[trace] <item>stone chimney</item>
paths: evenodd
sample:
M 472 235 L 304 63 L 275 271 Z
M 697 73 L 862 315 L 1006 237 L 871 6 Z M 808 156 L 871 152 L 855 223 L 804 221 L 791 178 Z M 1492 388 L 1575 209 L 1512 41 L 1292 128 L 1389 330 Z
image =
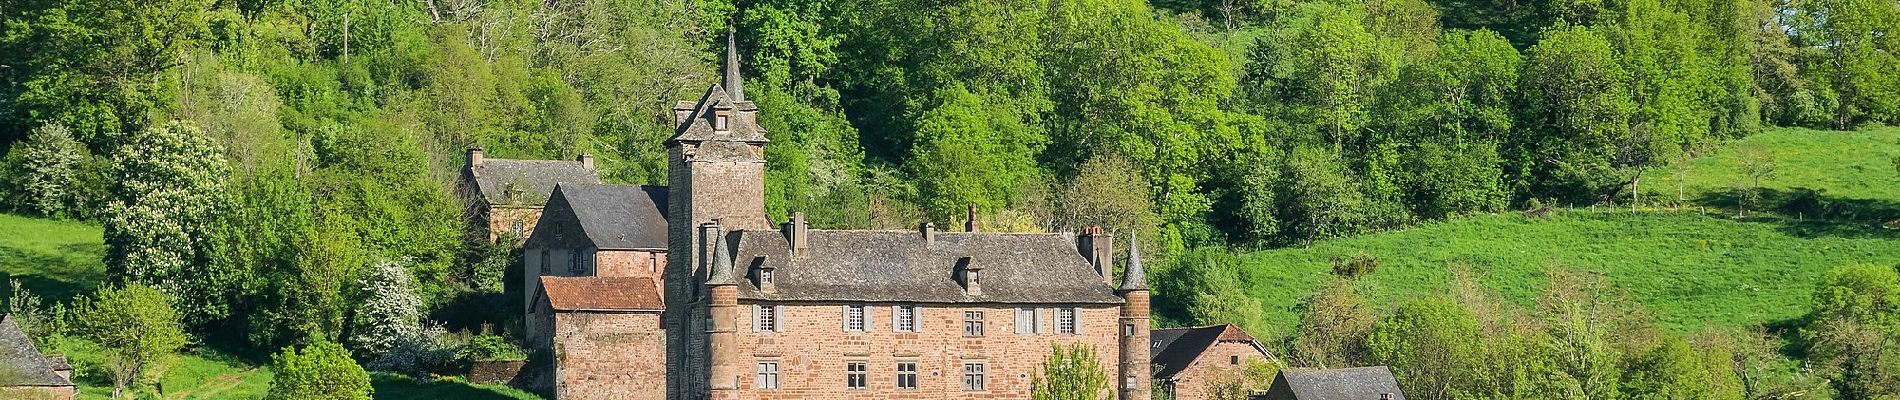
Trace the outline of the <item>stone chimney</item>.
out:
M 593 155 L 586 153 L 582 153 L 577 159 L 582 165 L 584 169 L 591 171 L 595 169 L 595 164 Z
M 964 288 L 966 295 L 974 296 L 978 296 L 982 295 L 981 286 L 981 276 L 980 271 L 984 268 L 979 264 L 975 263 L 973 257 L 967 256 L 958 259 L 954 268 L 953 274 Z
M 1100 226 L 1092 225 L 1084 228 L 1078 238 L 1078 249 L 1081 254 L 1102 278 L 1105 283 L 1113 284 L 1111 278 L 1113 266 L 1112 245 L 1113 237 L 1103 233 Z
M 808 225 L 805 220 L 802 212 L 794 212 L 790 221 L 782 225 L 781 229 L 786 237 L 792 255 L 797 256 L 803 255 L 809 247 Z
M 920 231 L 927 248 L 930 247 L 934 247 L 934 245 L 936 234 L 934 224 L 935 223 L 927 222 L 922 225 Z
M 969 204 L 967 208 L 965 226 L 965 232 L 977 232 L 977 213 L 975 204 Z
M 483 166 L 484 162 L 484 148 L 477 146 L 467 148 L 468 166 L 472 168 L 478 168 Z

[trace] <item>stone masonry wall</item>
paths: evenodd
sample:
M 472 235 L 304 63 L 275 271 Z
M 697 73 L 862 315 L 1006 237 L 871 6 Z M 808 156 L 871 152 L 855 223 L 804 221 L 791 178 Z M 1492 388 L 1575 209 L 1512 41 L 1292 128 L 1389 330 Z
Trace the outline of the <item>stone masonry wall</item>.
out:
M 615 313 L 561 312 L 556 315 L 553 341 L 555 349 L 555 391 L 557 399 L 568 400 L 606 399 L 653 400 L 665 399 L 664 333 L 660 328 L 658 315 L 653 313 Z
M 491 241 L 499 239 L 503 234 L 516 232 L 514 228 L 517 221 L 522 223 L 522 228 L 516 238 L 517 245 L 533 232 L 541 217 L 544 208 L 538 207 L 498 206 L 489 206 L 487 213 L 487 222 L 488 236 Z
M 1015 334 L 1015 307 L 1010 305 L 919 305 L 920 332 L 892 332 L 891 303 L 870 303 L 867 310 L 874 316 L 865 332 L 844 332 L 842 324 L 843 304 L 784 305 L 782 323 L 786 324 L 782 332 L 752 332 L 751 305 L 742 302 L 738 324 L 744 371 L 752 372 L 758 361 L 779 362 L 779 389 L 758 389 L 754 373 L 740 376 L 740 399 L 914 399 L 937 398 L 1020 399 L 1029 397 L 1032 378 L 1055 344 L 1082 343 L 1092 347 L 1105 376 L 1114 377 L 1117 360 L 1118 305 L 1082 306 L 1079 334 L 1056 334 L 1053 309 L 1043 315 L 1048 327 L 1044 334 Z M 963 362 L 980 361 L 986 365 L 986 391 L 974 392 L 963 391 Z M 918 362 L 918 389 L 901 391 L 895 387 L 896 365 L 901 360 Z M 867 362 L 867 389 L 846 389 L 846 362 Z M 965 311 L 984 311 L 985 336 L 964 337 L 963 323 Z M 1103 396 L 1112 396 L 1112 381 L 1103 387 Z
M 634 250 L 601 250 L 597 251 L 595 275 L 602 277 L 646 277 L 651 278 L 658 282 L 663 282 L 662 272 L 667 263 L 666 252 Z
M 1246 365 L 1254 360 L 1263 360 L 1267 357 L 1249 343 L 1223 341 L 1213 345 L 1185 369 L 1175 375 L 1174 390 L 1176 400 L 1198 400 L 1207 398 L 1212 385 L 1218 382 L 1224 377 L 1243 372 Z

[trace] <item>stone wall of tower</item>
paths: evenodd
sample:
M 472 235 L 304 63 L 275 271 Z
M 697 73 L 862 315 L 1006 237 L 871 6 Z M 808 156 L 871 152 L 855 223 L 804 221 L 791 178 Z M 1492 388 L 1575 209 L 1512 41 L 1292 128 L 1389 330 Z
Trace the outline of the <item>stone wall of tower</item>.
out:
M 1152 376 L 1149 291 L 1143 289 L 1122 291 L 1125 302 L 1120 310 L 1119 354 L 1120 362 L 1119 372 L 1113 383 L 1117 388 L 1118 397 L 1122 400 L 1148 400 L 1152 397 L 1150 380 Z
M 724 230 L 772 230 L 765 215 L 763 201 L 764 161 L 739 162 L 696 159 L 697 142 L 674 142 L 669 144 L 669 248 L 663 286 L 667 308 L 662 322 L 669 332 L 667 346 L 669 398 L 693 400 L 706 398 L 711 367 L 708 352 L 710 345 L 705 325 L 710 312 L 707 306 L 704 286 L 707 251 L 705 233 L 698 230 L 702 224 L 717 221 Z M 762 160 L 762 144 L 750 143 L 749 148 Z

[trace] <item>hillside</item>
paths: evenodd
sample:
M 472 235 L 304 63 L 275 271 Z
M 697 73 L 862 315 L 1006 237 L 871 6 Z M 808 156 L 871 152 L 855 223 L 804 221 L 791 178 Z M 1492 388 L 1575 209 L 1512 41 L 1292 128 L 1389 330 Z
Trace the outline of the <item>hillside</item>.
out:
M 1483 215 L 1425 224 L 1403 230 L 1317 242 L 1312 247 L 1268 250 L 1242 255 L 1249 293 L 1265 302 L 1272 337 L 1287 335 L 1298 320 L 1292 308 L 1328 277 L 1335 256 L 1372 255 L 1379 260 L 1379 270 L 1368 277 L 1370 301 L 1383 309 L 1408 299 L 1445 293 L 1455 265 L 1479 274 L 1481 283 L 1507 298 L 1528 306 L 1543 285 L 1545 266 L 1555 263 L 1604 274 L 1667 327 L 1686 332 L 1705 326 L 1745 326 L 1776 323 L 1798 317 L 1808 310 L 1813 285 L 1828 268 L 1857 263 L 1900 264 L 1900 230 L 1881 228 L 1872 222 L 1900 219 L 1900 181 L 1890 160 L 1900 156 L 1900 128 L 1855 132 L 1829 132 L 1800 129 L 1775 129 L 1726 144 L 1703 157 L 1666 168 L 1645 192 L 1650 196 L 1683 196 L 1691 206 L 1680 209 L 1613 210 L 1563 209 L 1548 219 L 1530 219 L 1514 213 Z M 1799 191 L 1814 190 L 1831 215 L 1846 217 L 1835 222 L 1797 215 L 1736 218 L 1731 208 L 1744 157 L 1773 159 L 1775 173 L 1761 182 L 1766 202 L 1786 209 Z

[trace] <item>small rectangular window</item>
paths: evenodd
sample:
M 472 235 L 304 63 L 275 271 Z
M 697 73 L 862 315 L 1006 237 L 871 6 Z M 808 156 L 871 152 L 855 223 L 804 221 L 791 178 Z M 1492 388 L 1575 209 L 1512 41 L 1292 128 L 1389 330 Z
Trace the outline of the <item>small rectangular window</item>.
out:
M 1135 332 L 1135 324 L 1125 324 L 1123 327 L 1123 336 L 1127 337 L 1130 336 L 1134 336 Z
M 862 305 L 845 305 L 844 318 L 845 320 L 844 329 L 849 332 L 861 332 L 866 331 L 866 306 Z
M 917 371 L 917 362 L 897 362 L 896 385 L 897 389 L 916 389 L 918 380 Z
M 964 314 L 964 336 L 984 336 L 984 312 L 980 311 L 966 311 Z
M 978 391 L 985 390 L 986 385 L 985 372 L 985 365 L 981 363 L 967 362 L 963 366 L 963 380 L 964 390 L 969 391 Z
M 774 270 L 770 269 L 761 269 L 759 273 L 761 284 L 772 283 L 774 282 Z
M 918 332 L 917 319 L 917 307 L 912 305 L 893 306 L 893 330 L 896 332 Z
M 759 362 L 756 367 L 755 387 L 759 389 L 778 389 L 779 367 L 778 362 Z
M 715 130 L 729 130 L 728 119 L 729 119 L 727 115 L 717 115 L 715 119 Z
M 1125 377 L 1124 388 L 1127 389 L 1136 389 L 1139 379 L 1133 376 Z
M 847 389 L 865 389 L 867 386 L 868 378 L 867 363 L 859 361 L 847 362 Z
M 1238 365 L 1239 363 L 1240 357 L 1238 356 L 1230 356 L 1230 365 Z
M 1066 334 L 1073 334 L 1077 333 L 1077 308 L 1058 308 L 1056 313 L 1057 321 L 1057 333 Z
M 777 306 L 759 305 L 755 306 L 756 318 L 756 331 L 776 331 L 778 323 Z

